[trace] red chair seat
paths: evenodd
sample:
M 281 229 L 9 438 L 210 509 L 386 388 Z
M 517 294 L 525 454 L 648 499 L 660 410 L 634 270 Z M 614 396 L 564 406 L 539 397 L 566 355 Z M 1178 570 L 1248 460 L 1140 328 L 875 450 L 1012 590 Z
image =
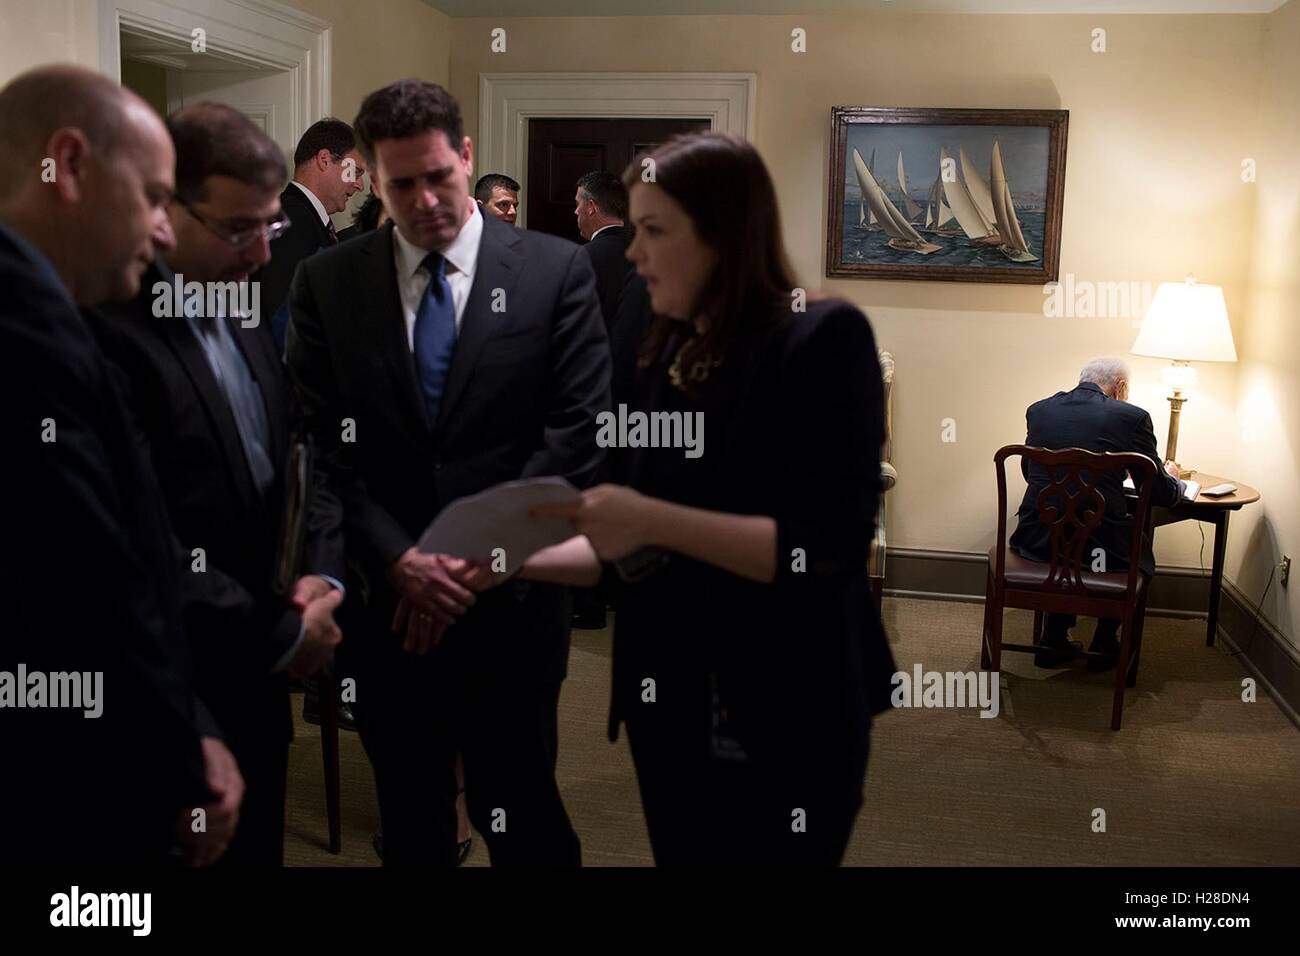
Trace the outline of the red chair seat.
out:
M 1040 588 L 1046 585 L 1050 563 L 1026 559 L 1008 546 L 1005 550 L 1005 579 L 1008 586 L 1018 588 Z M 1081 577 L 1086 588 L 1101 597 L 1122 598 L 1127 589 L 1128 575 L 1126 571 L 1098 573 L 1084 570 Z M 996 545 L 989 549 L 988 556 L 991 568 L 996 566 Z M 1140 591 L 1144 582 L 1144 575 L 1138 574 L 1137 585 Z

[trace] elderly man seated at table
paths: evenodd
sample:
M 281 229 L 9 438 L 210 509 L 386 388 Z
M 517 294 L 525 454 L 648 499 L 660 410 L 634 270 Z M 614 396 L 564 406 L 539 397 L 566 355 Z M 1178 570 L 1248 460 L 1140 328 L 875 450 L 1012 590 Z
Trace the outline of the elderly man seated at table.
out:
M 1035 403 L 1027 409 L 1027 445 L 1054 449 L 1079 448 L 1096 452 L 1138 452 L 1160 462 L 1150 413 L 1128 402 L 1129 367 L 1118 358 L 1101 358 L 1090 361 L 1081 371 L 1078 386 Z M 1106 571 L 1127 571 L 1133 529 L 1119 476 L 1100 478 L 1098 488 L 1106 499 L 1106 512 L 1088 540 L 1088 554 L 1099 548 L 1104 550 Z M 1024 558 L 1041 561 L 1050 561 L 1050 529 L 1038 520 L 1037 498 L 1051 480 L 1045 467 L 1021 460 L 1028 487 L 1017 514 L 1018 524 L 1009 545 Z M 1034 657 L 1037 667 L 1058 667 L 1072 656 L 1076 647 L 1067 636 L 1077 620 L 1073 614 L 1047 614 L 1040 649 Z M 1102 656 L 1087 659 L 1090 671 L 1113 668 L 1119 649 L 1117 634 L 1121 621 L 1114 619 L 1098 620 L 1089 651 Z M 1153 506 L 1173 506 L 1182 496 L 1184 487 L 1172 462 L 1156 474 L 1152 495 Z M 1145 539 L 1138 570 L 1149 579 L 1154 574 L 1154 557 L 1150 540 Z

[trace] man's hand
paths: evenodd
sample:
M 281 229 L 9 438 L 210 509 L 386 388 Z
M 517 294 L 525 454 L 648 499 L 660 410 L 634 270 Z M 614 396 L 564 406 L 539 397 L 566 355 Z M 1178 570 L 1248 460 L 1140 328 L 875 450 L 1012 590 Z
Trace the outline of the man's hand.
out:
M 333 585 L 324 578 L 318 575 L 307 575 L 298 579 L 294 587 L 291 602 L 295 609 L 301 612 L 305 611 L 309 604 L 334 590 Z
M 239 810 L 244 794 L 244 783 L 233 755 L 220 739 L 206 736 L 201 740 L 206 782 L 214 800 L 197 808 L 193 807 L 183 809 L 178 817 L 176 831 L 179 842 L 188 852 L 190 865 L 198 867 L 211 865 L 222 856 L 234 835 L 238 824 Z M 197 819 L 203 821 L 201 832 L 195 832 L 195 808 L 204 811 Z
M 324 595 L 310 602 L 302 612 L 304 628 L 303 639 L 288 666 L 288 673 L 295 678 L 314 675 L 332 662 L 335 648 L 341 642 L 341 632 L 334 620 L 333 613 L 342 601 L 342 593 L 331 587 Z
M 447 629 L 448 625 L 436 620 L 411 603 L 408 599 L 402 598 L 399 602 L 391 627 L 395 632 L 404 634 L 403 650 L 420 655 L 426 654 L 440 643 Z
M 451 624 L 476 602 L 472 592 L 455 580 L 445 564 L 450 558 L 442 555 L 424 554 L 411 547 L 389 566 L 387 574 L 392 587 L 411 605 L 411 610 L 421 612 L 435 623 L 441 623 L 444 627 Z
M 1166 472 L 1176 479 L 1181 477 L 1179 466 L 1173 462 L 1166 462 L 1164 466 Z

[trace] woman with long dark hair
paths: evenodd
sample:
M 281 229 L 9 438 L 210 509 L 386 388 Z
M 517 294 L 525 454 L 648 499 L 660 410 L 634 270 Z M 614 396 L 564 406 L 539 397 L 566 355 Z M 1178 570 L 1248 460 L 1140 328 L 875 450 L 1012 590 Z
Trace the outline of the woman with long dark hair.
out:
M 749 142 L 712 132 L 675 138 L 625 172 L 635 237 L 626 253 L 647 285 L 655 317 L 642 345 L 628 421 L 639 412 L 660 414 L 661 440 L 630 441 L 614 455 L 616 482 L 584 491 L 581 504 L 537 510 L 571 517 L 578 537 L 531 557 L 521 573 L 533 579 L 590 585 L 611 562 L 622 577 L 614 635 L 611 740 L 625 722 L 657 864 L 840 862 L 861 803 L 872 715 L 888 706 L 893 662 L 870 594 L 865 569 L 878 504 L 884 400 L 875 343 L 866 316 L 846 301 L 808 298 L 796 286 L 782 245 L 775 193 L 767 170 Z

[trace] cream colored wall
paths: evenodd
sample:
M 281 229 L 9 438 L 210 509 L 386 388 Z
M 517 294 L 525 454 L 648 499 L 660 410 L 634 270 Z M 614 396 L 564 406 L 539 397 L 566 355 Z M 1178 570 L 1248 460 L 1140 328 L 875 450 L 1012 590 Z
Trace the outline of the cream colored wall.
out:
M 1000 445 L 1023 440 L 1026 405 L 1075 383 L 1080 365 L 1095 354 L 1127 354 L 1136 330 L 1130 319 L 1045 319 L 1041 287 L 922 282 L 826 280 L 823 276 L 830 107 L 837 105 L 1070 109 L 1061 271 L 1093 282 L 1176 280 L 1193 269 L 1202 281 L 1222 284 L 1240 337 L 1257 188 L 1240 182 L 1240 160 L 1256 151 L 1263 16 L 976 16 L 838 15 L 798 17 L 706 17 L 453 20 L 450 89 L 461 99 L 470 132 L 477 132 L 479 71 L 752 71 L 758 75 L 755 141 L 776 181 L 787 242 L 801 280 L 856 301 L 870 314 L 880 343 L 897 357 L 894 459 L 902 478 L 890 497 L 890 545 L 980 552 L 991 544 L 996 517 L 991 456 Z M 1203 366 L 1201 387 L 1184 412 L 1179 458 L 1207 471 L 1259 478 L 1234 459 L 1235 366 Z M 1134 400 L 1150 409 L 1162 447 L 1168 416 L 1158 361 L 1134 358 Z M 1164 564 L 1197 566 L 1201 540 L 1194 526 L 1182 525 L 1161 530 L 1156 553 Z M 507 28 L 507 53 L 491 53 L 489 30 Z M 791 30 L 807 30 L 807 54 L 791 53 Z M 1094 27 L 1107 29 L 1107 53 L 1090 52 Z M 956 419 L 957 443 L 941 442 L 941 421 Z
M 37 65 L 57 61 L 77 63 L 93 68 L 98 66 L 97 32 L 97 5 L 91 0 L 0 0 L 0 84 Z
M 451 18 L 416 0 L 282 0 L 291 6 L 330 21 L 332 28 L 332 113 L 350 124 L 368 93 L 397 79 L 416 78 L 447 84 Z
M 1238 471 L 1262 491 L 1261 505 L 1241 511 L 1229 540 L 1228 573 L 1252 601 L 1259 602 L 1272 568 L 1285 553 L 1294 559 L 1291 584 L 1284 591 L 1275 576 L 1263 613 L 1299 646 L 1300 600 L 1300 57 L 1300 0 L 1292 0 L 1266 19 L 1258 159 L 1257 212 L 1249 262 L 1244 334 L 1239 341 L 1239 387 L 1236 413 L 1239 427 Z

